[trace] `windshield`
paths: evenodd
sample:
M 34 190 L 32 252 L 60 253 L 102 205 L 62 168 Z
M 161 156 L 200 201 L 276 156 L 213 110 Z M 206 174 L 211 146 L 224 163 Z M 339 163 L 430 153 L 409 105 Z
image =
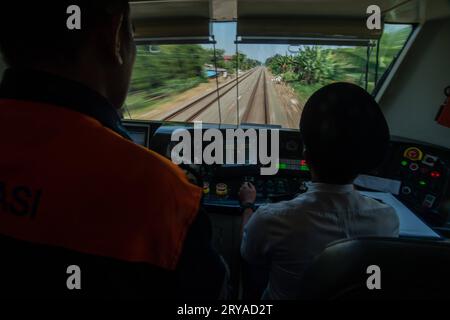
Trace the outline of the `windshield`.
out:
M 324 85 L 334 82 L 343 81 L 355 83 L 372 93 L 383 80 L 391 65 L 403 48 L 413 29 L 411 25 L 386 25 L 382 38 L 365 46 L 340 46 L 269 44 L 246 44 L 236 41 L 236 23 L 214 23 L 212 29 L 216 44 L 139 45 L 134 71 L 124 113 L 125 118 L 140 120 L 150 120 L 188 122 L 199 121 L 216 124 L 228 124 L 271 125 L 297 129 L 303 107 L 311 94 Z

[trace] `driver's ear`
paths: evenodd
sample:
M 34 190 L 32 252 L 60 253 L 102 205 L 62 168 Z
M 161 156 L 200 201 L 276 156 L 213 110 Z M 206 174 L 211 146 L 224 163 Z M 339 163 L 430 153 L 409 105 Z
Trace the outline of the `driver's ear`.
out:
M 123 42 L 122 41 L 122 27 L 124 18 L 123 14 L 112 17 L 114 18 L 113 19 L 113 27 L 114 35 L 113 48 L 114 52 L 113 53 L 114 59 L 117 64 L 121 65 L 123 64 L 122 49 Z

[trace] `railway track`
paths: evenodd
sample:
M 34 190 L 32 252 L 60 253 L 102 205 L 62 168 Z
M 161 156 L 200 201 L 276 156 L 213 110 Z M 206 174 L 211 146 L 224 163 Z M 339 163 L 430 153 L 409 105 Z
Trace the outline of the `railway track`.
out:
M 264 69 L 262 69 L 253 89 L 248 103 L 246 109 L 241 118 L 241 123 L 247 123 L 270 124 L 271 122 L 270 115 L 268 94 L 267 85 L 267 77 L 266 73 Z
M 162 118 L 163 121 L 172 121 L 176 120 L 189 122 L 194 120 L 200 115 L 213 105 L 222 97 L 228 93 L 232 90 L 239 84 L 240 84 L 256 72 L 256 69 L 253 69 L 237 80 L 239 81 L 233 80 L 222 85 L 219 89 L 219 94 L 214 90 L 202 96 L 197 99 L 192 101 L 176 110 L 170 113 Z

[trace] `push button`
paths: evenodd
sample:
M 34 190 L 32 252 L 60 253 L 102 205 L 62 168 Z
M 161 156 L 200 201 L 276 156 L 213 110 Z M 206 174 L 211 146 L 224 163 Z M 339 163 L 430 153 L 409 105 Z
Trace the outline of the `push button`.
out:
M 216 186 L 216 195 L 221 196 L 227 196 L 228 194 L 228 186 L 226 184 L 222 183 L 218 183 Z
M 432 208 L 435 202 L 436 198 L 436 197 L 430 194 L 427 194 L 424 199 L 423 204 L 424 207 L 428 208 Z
M 426 155 L 423 160 L 422 163 L 428 166 L 433 167 L 434 167 L 434 166 L 438 159 L 439 158 L 434 156 L 428 155 Z
M 409 147 L 411 148 L 407 148 L 404 152 L 404 157 L 410 160 L 414 161 L 418 161 L 422 160 L 423 156 L 423 152 L 419 149 L 415 147 Z
M 409 186 L 406 186 L 402 187 L 402 194 L 407 195 L 411 194 L 412 191 L 410 187 Z

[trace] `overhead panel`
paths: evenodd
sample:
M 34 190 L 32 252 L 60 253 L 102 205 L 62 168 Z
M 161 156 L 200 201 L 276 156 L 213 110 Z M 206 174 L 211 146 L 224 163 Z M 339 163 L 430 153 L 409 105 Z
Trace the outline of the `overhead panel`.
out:
M 168 43 L 191 42 L 196 43 L 209 42 L 211 34 L 210 29 L 210 2 L 207 0 L 167 0 L 165 1 L 134 1 L 130 3 L 131 9 L 131 14 L 135 28 L 135 35 L 137 42 L 158 43 Z
M 235 21 L 237 18 L 237 4 L 238 0 L 210 0 L 211 6 L 211 17 L 213 21 L 221 22 L 228 21 Z
M 251 43 L 252 42 L 275 42 L 278 38 L 279 42 L 296 43 L 300 44 L 310 42 L 321 44 L 338 45 L 336 44 L 361 45 L 366 45 L 371 40 L 380 38 L 383 30 L 368 30 L 366 26 L 366 21 L 361 19 L 323 18 L 289 17 L 285 19 L 273 18 L 255 18 L 239 19 L 238 26 L 237 35 L 241 38 L 241 42 Z
M 379 2 L 380 10 L 387 9 L 392 1 L 367 1 L 331 0 L 284 0 L 278 1 L 256 0 L 238 0 L 238 36 L 241 37 L 241 42 L 269 42 L 270 38 L 273 42 L 302 43 L 333 44 L 367 45 L 371 40 L 381 38 L 383 27 L 379 30 L 368 30 L 367 25 L 367 6 Z
M 207 42 L 210 38 L 210 21 L 237 21 L 238 35 L 247 41 L 258 41 L 264 38 L 282 39 L 289 41 L 299 42 L 305 39 L 315 39 L 331 43 L 335 41 L 368 41 L 379 38 L 383 30 L 369 30 L 366 26 L 368 6 L 376 4 L 381 8 L 383 22 L 390 23 L 422 23 L 427 20 L 450 16 L 450 0 L 290 0 L 182 0 L 140 1 L 136 0 L 131 2 L 131 10 L 136 29 L 136 37 L 142 40 L 162 42 L 182 39 L 195 42 Z

